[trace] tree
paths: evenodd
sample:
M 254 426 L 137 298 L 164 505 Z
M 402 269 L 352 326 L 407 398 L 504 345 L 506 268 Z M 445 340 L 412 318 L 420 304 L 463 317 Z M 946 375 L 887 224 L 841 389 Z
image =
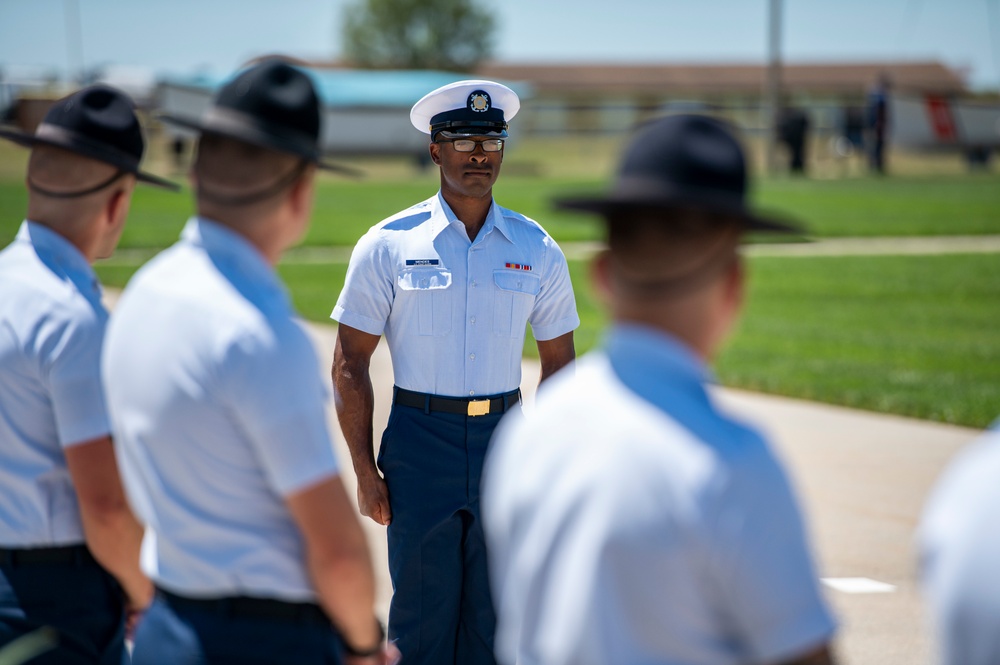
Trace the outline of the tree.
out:
M 477 0 L 359 0 L 345 8 L 344 35 L 344 56 L 355 65 L 364 68 L 435 69 L 455 71 L 470 71 L 492 54 L 495 23 L 492 14 L 477 5 Z

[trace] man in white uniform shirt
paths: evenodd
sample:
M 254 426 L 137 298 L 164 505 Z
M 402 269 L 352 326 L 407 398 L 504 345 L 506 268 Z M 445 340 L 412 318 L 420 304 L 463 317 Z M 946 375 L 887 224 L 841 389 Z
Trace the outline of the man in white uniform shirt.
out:
M 827 643 L 835 627 L 820 595 L 800 516 L 788 480 L 760 434 L 718 410 L 706 388 L 709 362 L 738 317 L 744 286 L 744 272 L 737 248 L 746 230 L 788 230 L 784 226 L 758 218 L 745 208 L 746 177 L 742 150 L 725 123 L 704 116 L 678 115 L 654 121 L 640 129 L 626 150 L 613 191 L 605 197 L 563 201 L 562 206 L 601 214 L 607 222 L 609 248 L 594 261 L 595 282 L 607 301 L 614 321 L 603 348 L 578 361 L 576 375 L 560 375 L 541 388 L 535 410 L 525 418 L 506 418 L 496 433 L 484 473 L 483 511 L 498 618 L 497 655 L 504 665 L 662 664 L 666 665 L 829 664 Z
M 413 126 L 431 136 L 430 157 L 440 168 L 440 192 L 374 226 L 356 245 L 333 316 L 340 324 L 333 368 L 340 424 L 353 456 L 361 513 L 388 527 L 389 567 L 394 589 L 389 618 L 389 637 L 396 639 L 406 663 L 474 665 L 492 663 L 494 621 L 479 512 L 479 476 L 488 441 L 504 411 L 519 408 L 520 371 L 526 324 L 530 323 L 538 347 L 543 381 L 575 358 L 572 333 L 579 323 L 565 257 L 551 237 L 534 221 L 498 205 L 491 194 L 501 166 L 508 123 L 520 106 L 514 91 L 491 81 L 459 81 L 429 93 L 410 110 Z M 368 364 L 383 332 L 390 348 L 395 382 L 392 411 L 376 464 L 373 455 L 373 393 Z
M 1000 663 L 1000 510 L 1000 420 L 993 427 L 952 462 L 937 484 L 926 506 L 919 532 L 921 571 L 933 629 L 937 638 L 938 662 L 942 664 L 984 665 Z
M 92 86 L 55 102 L 33 135 L 0 129 L 0 136 L 32 148 L 27 174 L 28 214 L 13 243 L 0 254 L 0 647 L 45 625 L 57 630 L 58 646 L 31 663 L 121 663 L 124 652 L 124 617 L 134 618 L 151 602 L 152 586 L 138 568 L 138 554 L 142 531 L 126 504 L 115 461 L 109 421 L 100 379 L 100 353 L 107 320 L 99 282 L 91 266 L 96 259 L 110 256 L 122 232 L 137 179 L 176 190 L 176 186 L 137 170 L 146 144 L 130 98 L 107 86 Z
M 198 213 L 185 227 L 180 241 L 140 270 L 125 290 L 109 328 L 104 367 L 123 476 L 129 497 L 148 530 L 142 549 L 142 566 L 157 586 L 156 599 L 135 635 L 134 663 L 384 663 L 389 656 L 374 611 L 374 577 L 364 536 L 338 473 L 324 411 L 326 394 L 311 341 L 298 321 L 274 267 L 284 250 L 302 237 L 309 223 L 319 151 L 320 104 L 307 74 L 277 60 L 268 60 L 243 71 L 224 86 L 201 120 L 170 118 L 202 132 L 192 173 Z

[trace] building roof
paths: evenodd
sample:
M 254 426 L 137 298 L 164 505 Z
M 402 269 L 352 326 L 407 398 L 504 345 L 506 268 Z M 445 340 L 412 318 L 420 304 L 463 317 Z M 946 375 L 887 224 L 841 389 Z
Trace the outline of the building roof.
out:
M 528 82 L 538 96 L 604 96 L 619 95 L 660 97 L 670 95 L 760 94 L 766 78 L 767 66 L 757 64 L 515 64 L 495 62 L 483 65 L 474 73 L 478 76 Z M 967 92 L 966 82 L 961 74 L 937 62 L 867 63 L 845 63 L 785 64 L 781 70 L 784 90 L 794 93 L 855 96 L 863 93 L 872 86 L 880 74 L 887 74 L 894 88 L 899 91 L 953 95 Z
M 304 68 L 313 81 L 319 96 L 325 106 L 337 108 L 376 107 L 410 107 L 428 92 L 444 85 L 471 77 L 453 72 L 405 70 L 365 70 L 317 68 L 304 63 Z M 207 90 L 216 90 L 231 76 L 194 75 L 185 77 L 169 77 L 162 83 L 175 86 Z M 524 94 L 528 88 L 523 85 L 511 84 L 515 91 Z

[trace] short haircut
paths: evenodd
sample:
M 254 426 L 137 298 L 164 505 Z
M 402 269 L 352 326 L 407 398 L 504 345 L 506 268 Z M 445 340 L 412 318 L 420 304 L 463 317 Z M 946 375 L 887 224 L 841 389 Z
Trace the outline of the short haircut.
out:
M 721 274 L 737 257 L 737 252 L 744 229 L 743 221 L 735 216 L 696 208 L 677 207 L 665 209 L 636 208 L 618 213 L 607 219 L 607 241 L 620 282 L 637 295 L 659 296 L 691 292 Z
M 206 133 L 199 139 L 197 156 L 193 169 L 198 188 L 197 195 L 199 205 L 268 209 L 275 207 L 303 173 L 308 162 L 297 156 L 257 146 L 242 141 Z

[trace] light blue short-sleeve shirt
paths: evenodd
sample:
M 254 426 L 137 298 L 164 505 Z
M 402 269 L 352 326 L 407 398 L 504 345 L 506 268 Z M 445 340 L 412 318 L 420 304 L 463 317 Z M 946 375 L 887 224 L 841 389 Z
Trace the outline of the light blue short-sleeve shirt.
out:
M 540 389 L 536 408 L 524 416 L 505 417 L 495 435 L 484 472 L 482 506 L 497 616 L 496 650 L 504 665 L 673 664 L 729 665 L 780 662 L 813 649 L 829 639 L 835 626 L 822 600 L 800 515 L 786 476 L 760 435 L 716 410 L 704 388 L 706 368 L 685 346 L 648 328 L 618 327 L 612 331 L 605 349 L 581 358 L 574 374 L 559 373 Z
M 409 390 L 448 396 L 486 396 L 511 391 L 519 386 L 526 324 L 530 323 L 536 340 L 550 340 L 572 331 L 580 324 L 565 257 L 553 239 L 534 221 L 493 203 L 484 225 L 474 241 L 470 241 L 465 227 L 439 194 L 375 225 L 358 243 L 352 255 L 345 283 L 331 317 L 340 323 L 377 336 L 384 333 L 390 349 L 396 385 Z
M 100 353 L 107 320 L 98 279 L 83 254 L 66 239 L 44 225 L 25 220 L 14 241 L 0 255 L 0 547 L 40 547 L 82 543 L 84 538 L 76 495 L 62 449 L 109 435 L 110 428 L 100 378 Z
M 172 591 L 191 596 L 256 595 L 298 601 L 317 597 L 308 576 L 302 539 L 285 503 L 285 498 L 338 472 L 324 408 L 328 395 L 311 341 L 296 317 L 282 283 L 257 250 L 243 236 L 208 220 L 196 218 L 187 224 L 181 241 L 141 269 L 126 288 L 109 325 L 103 368 L 122 477 L 131 502 L 147 529 L 142 549 L 142 568 L 156 583 Z
M 988 433 L 957 455 L 940 479 L 929 498 L 920 527 L 918 539 L 923 583 L 933 628 L 937 636 L 938 662 L 943 664 L 986 665 L 1000 662 L 1000 633 L 997 629 L 1000 615 L 1000 493 L 1000 420 Z

